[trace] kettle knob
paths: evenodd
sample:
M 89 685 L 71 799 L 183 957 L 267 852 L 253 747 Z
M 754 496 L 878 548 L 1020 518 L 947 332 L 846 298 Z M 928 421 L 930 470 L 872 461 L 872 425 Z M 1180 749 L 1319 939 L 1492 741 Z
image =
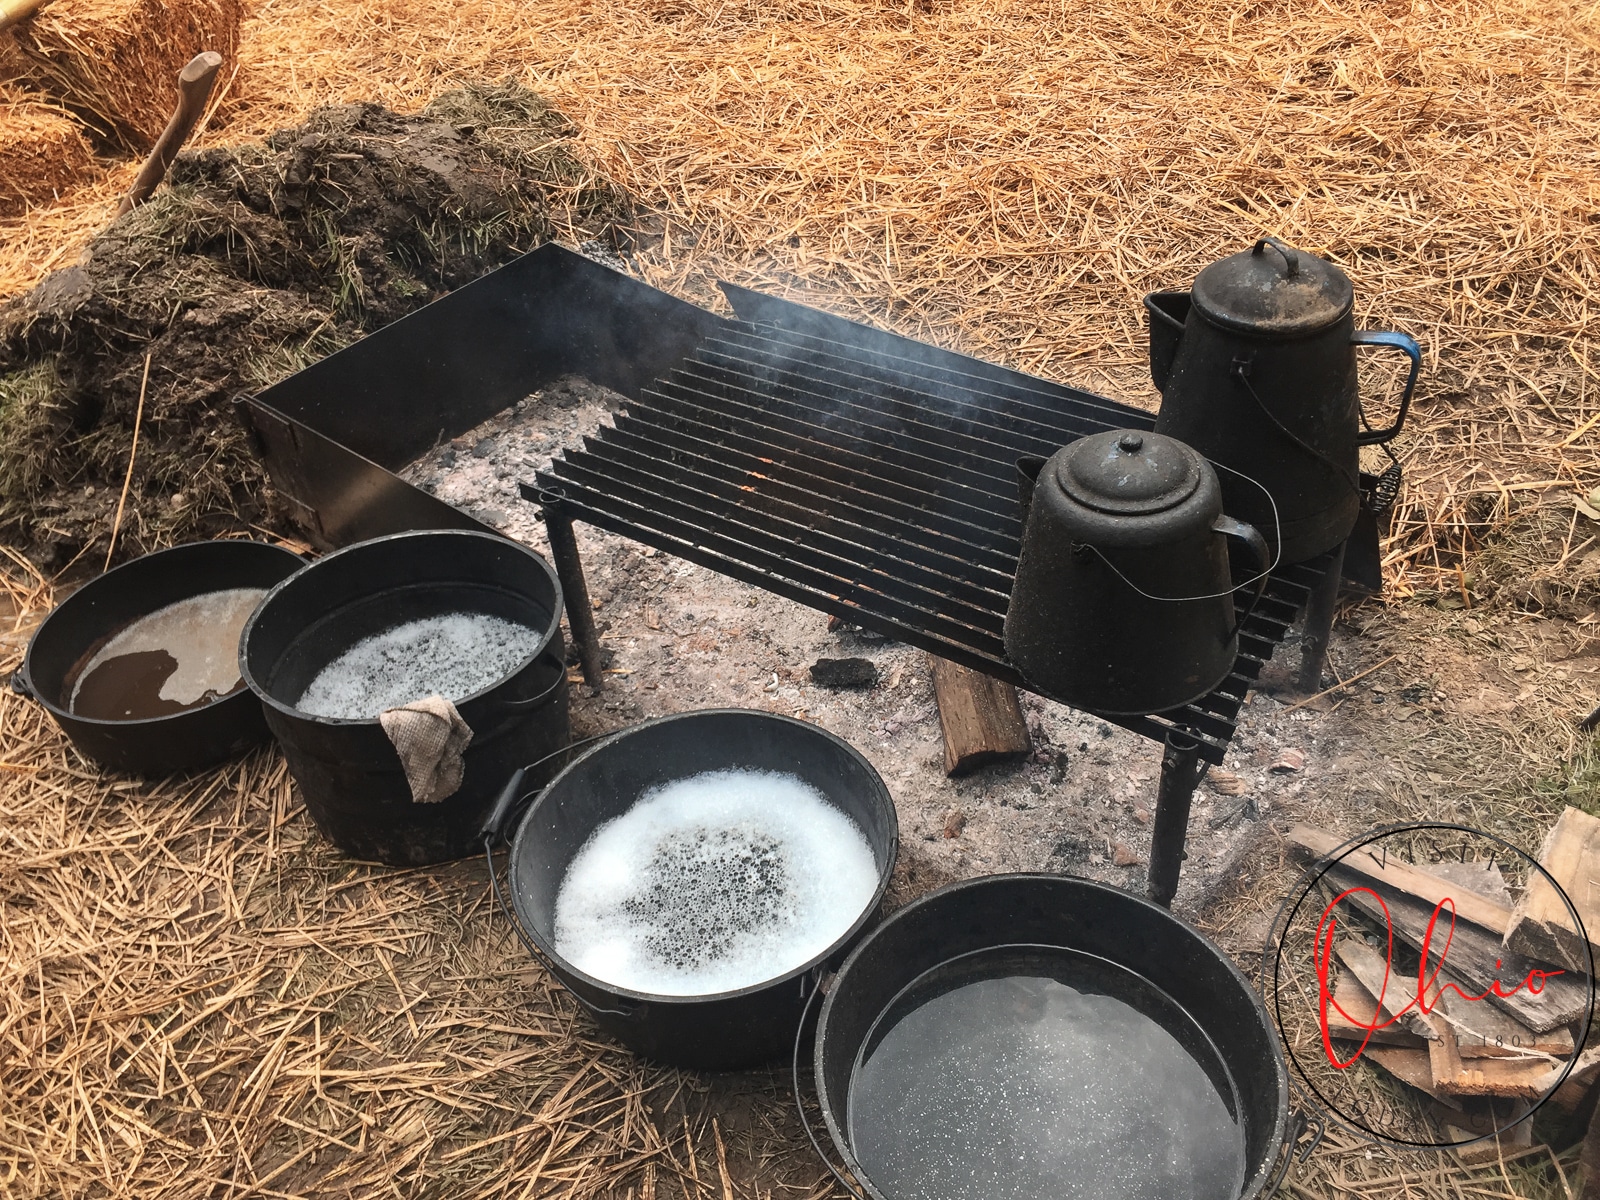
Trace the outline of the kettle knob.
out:
M 1143 447 L 1144 442 L 1141 434 L 1134 432 L 1127 432 L 1122 435 L 1118 442 L 1118 448 L 1126 453 L 1138 453 Z

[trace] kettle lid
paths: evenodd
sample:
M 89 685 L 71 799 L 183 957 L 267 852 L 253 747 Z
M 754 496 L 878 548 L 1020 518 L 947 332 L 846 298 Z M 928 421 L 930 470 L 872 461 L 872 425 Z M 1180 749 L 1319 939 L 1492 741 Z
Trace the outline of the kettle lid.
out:
M 1205 318 L 1225 328 L 1263 334 L 1290 335 L 1311 333 L 1340 321 L 1353 307 L 1353 284 L 1341 269 L 1316 255 L 1293 249 L 1274 237 L 1259 240 L 1251 250 L 1240 252 L 1209 265 L 1197 275 L 1192 291 L 1192 302 Z
M 1056 458 L 1055 479 L 1064 491 L 1080 504 L 1100 512 L 1121 515 L 1145 515 L 1165 511 L 1186 501 L 1200 485 L 1204 463 L 1199 454 L 1177 439 L 1147 431 L 1113 430 L 1080 438 L 1063 449 Z

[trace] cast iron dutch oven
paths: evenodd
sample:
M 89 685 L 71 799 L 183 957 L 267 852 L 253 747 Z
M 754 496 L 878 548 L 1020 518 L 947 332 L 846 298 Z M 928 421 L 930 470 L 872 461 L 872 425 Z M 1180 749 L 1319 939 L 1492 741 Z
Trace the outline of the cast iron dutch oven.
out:
M 462 857 L 476 849 L 483 821 L 505 779 L 518 766 L 566 746 L 569 734 L 565 664 L 561 631 L 562 593 L 554 572 L 540 555 L 503 537 L 472 531 L 405 532 L 358 543 L 324 557 L 267 595 L 241 635 L 241 673 L 262 704 L 314 823 L 339 848 L 357 857 L 399 865 L 418 865 Z M 394 746 L 377 719 L 347 720 L 306 714 L 294 706 L 321 670 L 362 639 L 404 623 L 459 611 L 483 613 L 533 627 L 541 636 L 530 654 L 506 676 L 454 705 L 473 733 L 463 755 L 464 773 L 457 791 L 437 803 L 416 803 Z
M 1225 1188 L 1230 1200 L 1259 1200 L 1275 1191 L 1291 1149 L 1288 1078 L 1273 1025 L 1251 985 L 1222 951 L 1196 929 L 1142 897 L 1096 882 L 1069 876 L 1013 874 L 983 877 L 947 886 L 897 911 L 857 944 L 827 991 L 814 1038 L 814 1070 L 821 1110 L 835 1148 L 862 1191 L 875 1200 L 966 1198 L 1012 1191 L 1040 1163 L 1017 1165 L 1035 1143 L 1006 1144 L 1005 1106 L 1020 1094 L 1048 1120 L 1076 1112 L 1048 1153 L 1067 1166 L 1047 1175 L 1051 1194 L 1079 1197 L 1089 1185 L 1099 1200 L 1187 1200 Z M 1084 980 L 1122 979 L 1126 992 L 1083 983 L 1076 999 L 1064 989 L 1046 1002 L 1025 985 L 1006 995 L 1003 1020 L 1027 1032 L 1040 1017 L 1035 1001 L 1061 1006 L 1074 1028 L 1087 1018 L 1090 993 L 1155 998 L 1188 1018 L 1182 1050 L 1224 1066 L 1234 1101 L 1230 1171 L 1206 1180 L 1210 1190 L 1172 1186 L 1185 1175 L 1187 1154 L 1163 1155 L 1182 1142 L 1167 1131 L 1210 1127 L 1184 1117 L 1199 1092 L 1181 1086 L 1176 1071 L 1134 1078 L 1147 1107 L 1125 1111 L 1095 1103 L 1115 1104 L 1115 1064 L 1138 1056 L 1124 1053 L 1139 1026 L 1112 1024 L 1113 1036 L 1077 1049 L 1086 1066 L 1082 1080 L 1028 1093 L 1029 1079 L 1004 1078 L 986 1102 L 969 1104 L 967 1126 L 918 1125 L 1002 1057 L 993 1053 L 992 1025 L 952 1026 L 944 1034 L 890 1045 L 890 1054 L 910 1054 L 936 1064 L 922 1095 L 901 1088 L 852 1113 L 853 1085 L 869 1057 L 887 1044 L 885 1028 L 919 1005 L 945 1003 L 966 962 L 1023 963 L 1002 972 L 1019 976 L 1063 950 L 1092 965 Z M 923 1147 L 906 1165 L 916 1182 L 883 1177 L 908 1138 Z M 1047 1050 L 1019 1059 L 1019 1074 L 1049 1056 Z M 1118 1155 L 1126 1158 L 1128 1171 L 1116 1171 Z M 800 1042 L 796 1039 L 797 1097 Z
M 246 687 L 185 711 L 143 719 L 113 720 L 82 717 L 71 712 L 69 692 L 80 670 L 107 640 L 136 620 L 182 600 L 212 592 L 250 588 L 270 589 L 306 566 L 303 558 L 285 548 L 253 541 L 225 540 L 187 544 L 136 558 L 83 585 L 51 613 L 32 636 L 22 669 L 13 676 L 13 687 L 43 704 L 80 752 L 109 769 L 156 777 L 216 763 L 270 738 L 259 701 Z
M 898 826 L 892 799 L 880 776 L 855 748 L 822 728 L 796 719 L 753 710 L 713 708 L 646 721 L 605 738 L 558 773 L 520 819 L 510 853 L 509 874 L 514 923 L 528 950 L 551 970 L 608 1033 L 640 1055 L 659 1062 L 705 1070 L 735 1069 L 776 1059 L 790 1050 L 817 977 L 836 963 L 877 916 L 898 849 Z M 648 994 L 613 985 L 580 971 L 560 955 L 554 945 L 555 901 L 570 864 L 598 827 L 624 813 L 650 788 L 704 772 L 729 769 L 772 771 L 799 776 L 855 822 L 870 843 L 878 873 L 876 889 L 851 926 L 819 955 L 773 979 L 738 990 L 702 996 Z M 513 778 L 486 830 L 486 845 L 491 846 L 520 781 Z

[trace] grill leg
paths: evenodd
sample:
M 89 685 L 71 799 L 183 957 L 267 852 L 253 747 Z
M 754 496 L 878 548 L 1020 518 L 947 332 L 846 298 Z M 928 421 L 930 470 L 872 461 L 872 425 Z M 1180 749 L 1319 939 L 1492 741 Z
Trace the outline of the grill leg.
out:
M 1297 687 L 1302 693 L 1309 694 L 1317 692 L 1330 638 L 1342 576 L 1347 543 L 1341 543 L 1333 552 L 1328 569 L 1309 596 L 1302 640 L 1302 654 Z
M 578 653 L 585 681 L 596 690 L 602 686 L 603 676 L 600 664 L 598 638 L 571 518 L 563 504 L 547 502 L 542 505 L 542 512 L 558 576 L 563 592 L 569 625 Z
M 1172 729 L 1166 737 L 1153 830 L 1147 895 L 1157 903 L 1169 908 L 1176 893 L 1182 863 L 1186 856 L 1184 851 L 1193 793 L 1204 769 L 1199 757 L 1199 742 L 1182 729 Z

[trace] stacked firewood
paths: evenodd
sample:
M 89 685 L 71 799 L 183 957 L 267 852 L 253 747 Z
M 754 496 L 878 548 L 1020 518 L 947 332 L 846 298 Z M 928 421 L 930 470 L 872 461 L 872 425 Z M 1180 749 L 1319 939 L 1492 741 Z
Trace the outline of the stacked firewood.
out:
M 1501 1131 L 1500 1137 L 1461 1148 L 1463 1160 L 1494 1159 L 1532 1145 L 1532 1120 L 1520 1120 L 1560 1082 L 1553 1100 L 1570 1111 L 1582 1103 L 1600 1067 L 1600 1051 L 1585 1051 L 1562 1080 L 1585 1028 L 1590 996 L 1591 949 L 1560 892 L 1569 897 L 1589 938 L 1600 926 L 1600 846 L 1600 820 L 1569 807 L 1550 831 L 1537 860 L 1562 891 L 1533 870 L 1515 898 L 1495 860 L 1418 864 L 1388 852 L 1380 840 L 1344 853 L 1327 871 L 1320 886 L 1338 905 L 1326 944 L 1328 1001 L 1320 1019 L 1338 1059 L 1369 1061 L 1415 1092 L 1450 1144 Z M 1343 839 L 1303 824 L 1289 834 L 1296 849 L 1313 858 L 1331 855 Z

